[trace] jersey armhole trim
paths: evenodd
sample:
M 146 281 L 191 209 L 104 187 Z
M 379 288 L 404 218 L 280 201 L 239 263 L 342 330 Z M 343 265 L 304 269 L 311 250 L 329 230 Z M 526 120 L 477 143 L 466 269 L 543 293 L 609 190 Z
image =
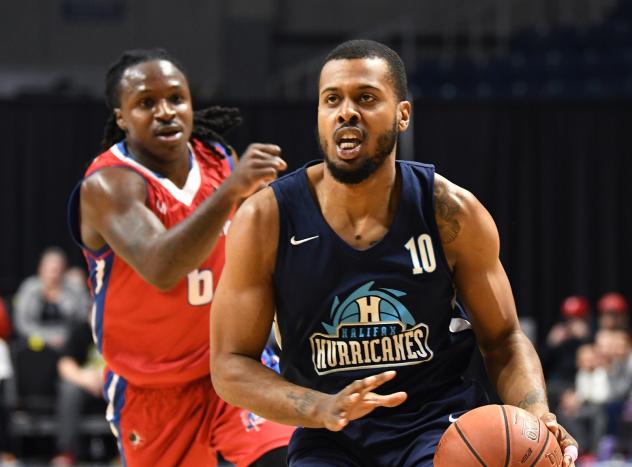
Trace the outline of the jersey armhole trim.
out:
M 284 196 L 283 195 L 281 186 L 277 182 L 270 185 L 273 192 L 277 207 L 278 215 L 278 220 L 277 222 L 279 230 L 277 238 L 277 252 L 273 271 L 272 272 L 272 279 L 274 283 L 276 272 L 281 261 L 281 256 L 284 255 L 285 250 L 281 249 L 282 245 L 282 241 L 286 230 L 284 221 L 286 213 L 282 201 Z
M 130 170 L 138 174 L 143 180 L 145 184 L 145 204 L 148 205 L 149 192 L 148 181 L 140 172 L 129 166 L 125 165 L 112 165 L 105 166 L 95 170 L 80 180 L 75 186 L 70 194 L 67 206 L 67 224 L 71 237 L 76 244 L 94 258 L 98 259 L 106 255 L 111 251 L 111 247 L 106 243 L 100 248 L 95 250 L 85 245 L 81 237 L 80 220 L 80 192 L 83 182 L 104 168 L 108 168 L 112 167 Z

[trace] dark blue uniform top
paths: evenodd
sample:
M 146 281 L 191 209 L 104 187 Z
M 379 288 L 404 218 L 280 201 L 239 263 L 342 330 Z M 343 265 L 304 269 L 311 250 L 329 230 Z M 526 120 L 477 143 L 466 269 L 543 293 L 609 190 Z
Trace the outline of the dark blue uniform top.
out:
M 279 205 L 280 221 L 277 261 L 273 278 L 279 330 L 282 338 L 281 373 L 292 383 L 333 394 L 356 379 L 388 370 L 397 370 L 396 378 L 377 389 L 377 393 L 408 392 L 408 399 L 401 407 L 375 410 L 368 418 L 410 414 L 419 420 L 424 414 L 424 407 L 461 390 L 464 384 L 461 374 L 465 371 L 474 350 L 475 340 L 465 313 L 456 300 L 452 275 L 443 252 L 435 220 L 433 195 L 434 166 L 397 160 L 397 169 L 401 176 L 401 197 L 392 225 L 382 240 L 366 250 L 356 250 L 341 239 L 326 222 L 309 188 L 305 167 L 271 184 Z M 446 409 L 444 418 L 456 407 L 462 411 L 477 403 L 470 401 L 461 408 L 457 405 Z M 352 423 L 343 431 L 350 432 L 361 427 L 360 420 Z

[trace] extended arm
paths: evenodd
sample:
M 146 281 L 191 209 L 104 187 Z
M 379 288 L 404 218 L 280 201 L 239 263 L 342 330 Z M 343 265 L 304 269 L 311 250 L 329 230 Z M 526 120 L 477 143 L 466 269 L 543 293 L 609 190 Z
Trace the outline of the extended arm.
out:
M 290 383 L 278 374 L 261 364 L 260 356 L 268 337 L 274 314 L 274 296 L 272 277 L 276 256 L 278 232 L 278 209 L 271 189 L 266 189 L 247 200 L 238 212 L 232 224 L 227 241 L 227 261 L 213 301 L 211 315 L 211 372 L 214 388 L 221 397 L 231 404 L 246 408 L 270 420 L 285 424 L 334 430 L 340 430 L 351 420 L 363 416 L 379 406 L 392 406 L 403 402 L 406 394 L 400 393 L 381 396 L 370 391 L 394 376 L 395 372 L 387 372 L 354 382 L 337 394 L 329 395 Z
M 154 213 L 145 205 L 146 191 L 143 179 L 133 171 L 115 167 L 103 169 L 84 181 L 81 190 L 81 204 L 82 236 L 86 244 L 92 248 L 97 249 L 106 243 L 147 281 L 160 289 L 167 290 L 174 286 L 179 280 L 202 263 L 209 255 L 233 206 L 241 199 L 251 194 L 262 184 L 274 179 L 278 170 L 285 169 L 285 163 L 278 157 L 280 150 L 277 146 L 253 144 L 249 148 L 234 172 L 213 195 L 203 202 L 193 214 L 173 228 L 166 229 Z
M 543 374 L 537 353 L 520 328 L 510 284 L 499 258 L 499 237 L 494 221 L 486 210 L 471 194 L 438 176 L 435 185 L 435 201 L 437 222 L 446 256 L 451 264 L 457 289 L 470 312 L 478 344 L 484 358 L 489 376 L 499 395 L 505 403 L 521 407 L 539 417 L 550 417 Z M 558 437 L 563 448 L 572 440 Z

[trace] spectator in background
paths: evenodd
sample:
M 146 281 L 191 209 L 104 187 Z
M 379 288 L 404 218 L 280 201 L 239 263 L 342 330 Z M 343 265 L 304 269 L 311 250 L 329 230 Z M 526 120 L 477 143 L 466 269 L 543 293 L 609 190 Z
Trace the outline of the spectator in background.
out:
M 608 373 L 611 389 L 611 399 L 621 401 L 627 397 L 632 387 L 632 355 L 631 351 L 630 338 L 626 330 L 616 329 L 608 331 L 608 335 L 603 338 L 607 343 L 608 352 L 607 356 L 609 361 L 608 369 Z
M 84 267 L 74 266 L 67 269 L 64 275 L 64 279 L 69 286 L 76 288 L 83 291 L 83 295 L 86 300 L 86 306 L 84 307 L 87 311 L 88 307 L 88 303 L 91 303 L 87 289 L 88 286 L 87 273 Z
M 10 317 L 8 308 L 4 299 L 0 296 L 0 340 L 7 342 L 11 336 L 12 329 Z
M 629 306 L 624 296 L 615 292 L 611 292 L 603 295 L 597 303 L 597 309 L 599 313 L 599 329 L 616 329 L 629 330 Z
M 58 367 L 60 378 L 58 390 L 57 418 L 58 422 L 57 443 L 58 454 L 52 461 L 53 466 L 60 466 L 73 465 L 80 455 L 79 434 L 78 428 L 82 413 L 91 409 L 100 414 L 105 411 L 106 405 L 102 397 L 104 362 L 95 345 L 92 337 L 91 328 L 87 320 L 72 323 L 67 341 L 61 351 Z
M 0 465 L 8 465 L 15 462 L 15 457 L 12 453 L 12 444 L 8 428 L 9 422 L 9 413 L 5 404 L 5 380 L 11 377 L 13 373 L 9 350 L 8 341 L 11 335 L 11 324 L 8 309 L 4 300 L 0 296 Z
M 553 326 L 546 338 L 546 342 L 541 351 L 541 358 L 543 367 L 547 380 L 549 398 L 554 411 L 560 396 L 566 391 L 572 388 L 575 384 L 576 366 L 576 351 L 584 344 L 589 343 L 591 338 L 590 321 L 590 306 L 588 300 L 581 296 L 569 296 L 561 303 L 560 312 L 563 319 Z
M 626 401 L 629 397 L 632 384 L 632 358 L 630 340 L 628 332 L 620 329 L 600 329 L 597 333 L 595 339 L 595 346 L 604 357 L 606 365 L 609 389 L 609 396 L 604 408 L 607 418 L 606 436 L 602 439 L 599 449 L 599 460 L 609 460 L 615 452 L 622 452 L 622 447 L 626 442 L 620 439 L 622 432 L 621 427 L 623 414 Z
M 560 422 L 572 430 L 582 450 L 584 456 L 596 453 L 601 438 L 605 432 L 607 422 L 604 406 L 610 396 L 610 388 L 608 374 L 605 360 L 594 344 L 585 344 L 579 347 L 576 356 L 577 371 L 574 388 L 565 390 L 561 396 L 558 408 L 558 417 Z
M 37 275 L 27 278 L 20 286 L 15 296 L 14 319 L 17 333 L 25 338 L 37 337 L 43 340 L 48 346 L 58 349 L 64 345 L 68 331 L 68 323 L 74 319 L 85 320 L 89 300 L 85 286 L 81 287 L 74 281 L 65 279 L 65 274 L 67 263 L 66 255 L 63 250 L 57 247 L 50 247 L 43 252 L 40 261 Z

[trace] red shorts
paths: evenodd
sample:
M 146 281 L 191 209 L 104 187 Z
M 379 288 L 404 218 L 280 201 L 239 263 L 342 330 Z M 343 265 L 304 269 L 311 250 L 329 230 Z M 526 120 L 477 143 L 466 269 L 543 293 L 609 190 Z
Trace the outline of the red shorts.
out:
M 268 451 L 288 444 L 294 428 L 268 421 L 245 410 L 233 407 L 218 397 L 213 388 L 209 376 L 185 385 L 152 389 L 133 386 L 111 372 L 107 372 L 105 390 L 108 403 L 107 418 L 117 439 L 124 465 L 148 467 L 161 466 L 216 466 L 218 452 L 228 461 L 238 466 L 248 466 Z

